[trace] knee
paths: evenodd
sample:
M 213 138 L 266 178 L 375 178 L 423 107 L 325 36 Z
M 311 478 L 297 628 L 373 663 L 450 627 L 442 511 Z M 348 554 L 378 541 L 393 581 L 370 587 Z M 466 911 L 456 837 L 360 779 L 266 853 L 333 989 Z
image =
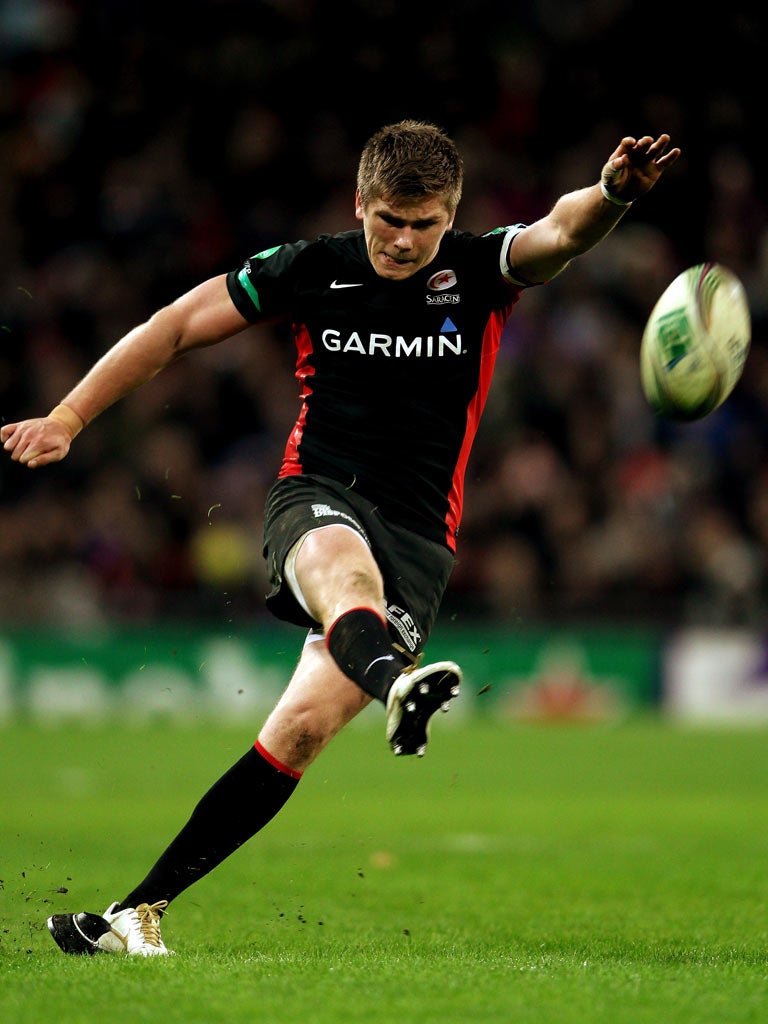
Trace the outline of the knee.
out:
M 269 718 L 264 731 L 269 735 L 271 745 L 264 743 L 270 751 L 279 750 L 279 758 L 293 767 L 306 767 L 313 761 L 330 741 L 338 730 L 333 720 L 309 705 L 292 705 L 282 707 Z
M 266 748 L 280 760 L 292 767 L 303 770 L 314 760 L 341 729 L 370 702 L 370 698 L 354 684 L 349 683 L 344 693 L 336 695 L 336 699 L 319 704 L 310 700 L 294 699 L 283 699 L 268 718 L 260 737 Z
M 328 741 L 323 739 L 317 732 L 299 728 L 294 728 L 287 738 L 286 749 L 288 755 L 286 759 L 291 765 L 307 766 L 313 762 Z

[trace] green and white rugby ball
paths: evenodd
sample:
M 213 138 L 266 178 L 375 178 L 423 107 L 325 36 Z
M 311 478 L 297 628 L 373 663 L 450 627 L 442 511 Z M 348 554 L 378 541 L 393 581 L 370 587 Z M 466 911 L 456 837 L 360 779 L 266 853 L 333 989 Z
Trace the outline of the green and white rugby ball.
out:
M 751 343 L 751 320 L 746 292 L 739 278 L 729 269 L 716 261 L 689 266 L 667 286 L 649 315 L 642 338 L 640 356 L 641 382 L 646 399 L 658 415 L 674 420 L 691 421 L 703 418 L 719 407 L 732 392 L 742 373 Z

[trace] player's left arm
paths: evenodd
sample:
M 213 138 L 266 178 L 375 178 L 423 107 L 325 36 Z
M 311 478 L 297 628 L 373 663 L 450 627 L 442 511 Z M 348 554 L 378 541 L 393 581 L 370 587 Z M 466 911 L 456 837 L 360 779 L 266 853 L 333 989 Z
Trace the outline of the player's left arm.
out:
M 669 148 L 670 137 L 663 133 L 655 139 L 650 136 L 640 138 L 624 137 L 603 168 L 600 181 L 593 185 L 561 196 L 547 215 L 519 232 L 509 249 L 508 262 L 511 276 L 533 283 L 546 282 L 562 271 L 573 258 L 588 251 L 611 232 L 635 200 L 650 190 L 664 171 L 674 164 L 681 152 L 678 147 Z

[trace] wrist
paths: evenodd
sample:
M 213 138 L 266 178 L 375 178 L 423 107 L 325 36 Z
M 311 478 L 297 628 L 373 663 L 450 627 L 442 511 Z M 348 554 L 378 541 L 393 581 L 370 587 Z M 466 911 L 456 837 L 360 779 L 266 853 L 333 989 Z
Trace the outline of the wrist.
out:
M 68 430 L 71 440 L 84 428 L 85 424 L 81 417 L 72 409 L 68 406 L 64 404 L 58 404 L 47 416 L 59 422 Z
M 634 200 L 626 200 L 616 195 L 609 189 L 601 178 L 600 183 L 600 187 L 603 197 L 613 205 L 624 208 L 631 206 Z

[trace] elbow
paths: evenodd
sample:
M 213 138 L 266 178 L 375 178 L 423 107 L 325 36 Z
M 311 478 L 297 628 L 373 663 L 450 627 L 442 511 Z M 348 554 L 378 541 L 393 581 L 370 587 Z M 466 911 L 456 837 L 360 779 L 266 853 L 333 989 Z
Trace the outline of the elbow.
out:
M 156 311 L 146 324 L 152 337 L 157 338 L 158 348 L 162 354 L 162 365 L 167 365 L 177 359 L 190 345 L 185 339 L 185 334 L 183 321 L 172 304 Z

